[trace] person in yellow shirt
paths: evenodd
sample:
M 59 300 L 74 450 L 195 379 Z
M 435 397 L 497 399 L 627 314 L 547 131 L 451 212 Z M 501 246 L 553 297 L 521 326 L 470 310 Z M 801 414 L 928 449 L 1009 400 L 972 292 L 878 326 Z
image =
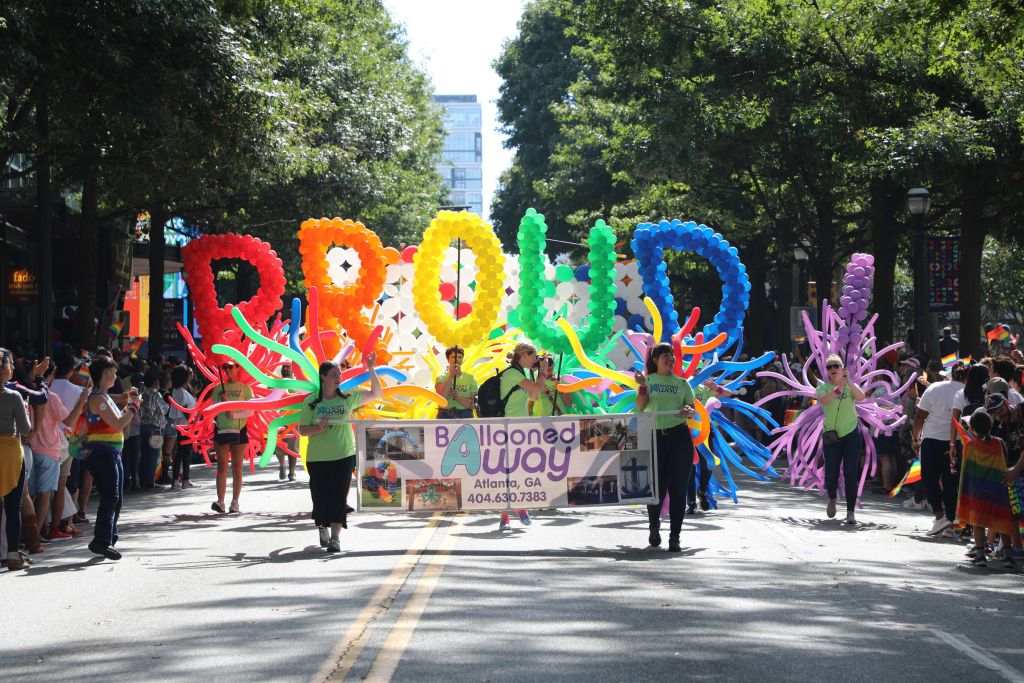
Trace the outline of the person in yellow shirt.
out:
M 216 477 L 217 499 L 211 506 L 214 511 L 222 514 L 226 511 L 235 514 L 240 513 L 239 498 L 243 483 L 243 465 L 249 442 L 247 434 L 247 419 L 252 412 L 235 410 L 218 413 L 215 419 L 214 443 L 217 456 L 217 472 Z M 211 401 L 215 403 L 240 401 L 252 399 L 254 395 L 251 387 L 239 379 L 240 367 L 232 362 L 226 362 L 221 365 L 222 381 L 211 390 Z M 232 471 L 232 500 L 229 508 L 224 509 L 229 461 Z
M 464 350 L 458 346 L 453 346 L 446 349 L 445 356 L 448 363 L 447 370 L 438 377 L 435 384 L 435 391 L 446 398 L 449 406 L 438 410 L 438 419 L 472 419 L 478 385 L 476 378 L 461 369 L 464 357 Z

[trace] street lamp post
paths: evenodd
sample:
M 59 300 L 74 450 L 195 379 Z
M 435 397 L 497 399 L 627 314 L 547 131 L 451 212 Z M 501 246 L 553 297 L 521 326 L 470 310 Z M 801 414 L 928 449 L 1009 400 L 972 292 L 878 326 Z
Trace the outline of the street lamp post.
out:
M 935 340 L 931 338 L 929 328 L 927 291 L 928 287 L 927 258 L 925 232 L 925 223 L 931 200 L 929 191 L 924 188 L 913 188 L 907 192 L 907 208 L 912 218 L 914 230 L 913 246 L 914 276 L 914 311 L 915 345 L 918 352 L 924 351 L 931 360 L 935 360 L 934 348 Z

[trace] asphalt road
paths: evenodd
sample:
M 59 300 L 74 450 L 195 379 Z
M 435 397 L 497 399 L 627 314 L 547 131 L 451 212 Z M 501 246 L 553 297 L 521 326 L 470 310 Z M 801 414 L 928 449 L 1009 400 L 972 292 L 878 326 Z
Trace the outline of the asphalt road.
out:
M 648 548 L 644 509 L 625 507 L 539 512 L 530 528 L 498 533 L 496 514 L 424 515 L 361 513 L 352 518 L 340 555 L 324 555 L 308 516 L 309 499 L 303 472 L 296 483 L 278 482 L 275 469 L 248 476 L 239 516 L 220 516 L 210 511 L 212 481 L 206 468 L 193 468 L 201 487 L 184 492 L 129 494 L 122 519 L 120 563 L 103 560 L 86 551 L 86 540 L 52 542 L 29 571 L 0 573 L 0 603 L 3 607 L 0 665 L 4 680 L 137 681 L 141 680 L 606 681 L 724 680 L 740 681 L 1024 680 L 1024 578 L 1020 571 L 963 568 L 963 544 L 926 537 L 931 514 L 904 510 L 881 496 L 868 496 L 855 530 L 825 519 L 823 498 L 776 483 L 743 482 L 742 503 L 686 518 L 680 556 Z

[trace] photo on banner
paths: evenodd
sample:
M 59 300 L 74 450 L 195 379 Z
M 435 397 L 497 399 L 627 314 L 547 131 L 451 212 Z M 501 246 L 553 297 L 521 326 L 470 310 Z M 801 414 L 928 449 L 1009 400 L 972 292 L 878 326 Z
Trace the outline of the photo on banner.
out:
M 406 511 L 507 510 L 654 503 L 657 489 L 652 414 L 477 419 L 461 423 L 449 420 L 362 421 L 356 424 L 360 494 L 357 499 L 361 509 Z

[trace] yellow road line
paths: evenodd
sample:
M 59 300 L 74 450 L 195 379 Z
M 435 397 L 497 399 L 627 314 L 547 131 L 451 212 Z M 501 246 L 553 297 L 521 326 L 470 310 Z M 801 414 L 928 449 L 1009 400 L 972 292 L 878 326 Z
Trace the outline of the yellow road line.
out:
M 414 592 L 396 621 L 364 680 L 370 683 L 389 683 L 409 643 L 417 625 L 438 582 L 452 550 L 458 540 L 458 535 L 454 533 L 462 523 L 462 512 L 453 518 L 453 525 L 448 531 L 417 583 Z
M 325 681 L 343 681 L 363 650 L 369 637 L 372 623 L 384 615 L 413 570 L 436 530 L 441 519 L 440 513 L 435 513 L 429 520 L 427 525 L 418 533 L 412 544 L 390 573 L 324 662 L 320 669 L 311 680 L 317 683 Z

